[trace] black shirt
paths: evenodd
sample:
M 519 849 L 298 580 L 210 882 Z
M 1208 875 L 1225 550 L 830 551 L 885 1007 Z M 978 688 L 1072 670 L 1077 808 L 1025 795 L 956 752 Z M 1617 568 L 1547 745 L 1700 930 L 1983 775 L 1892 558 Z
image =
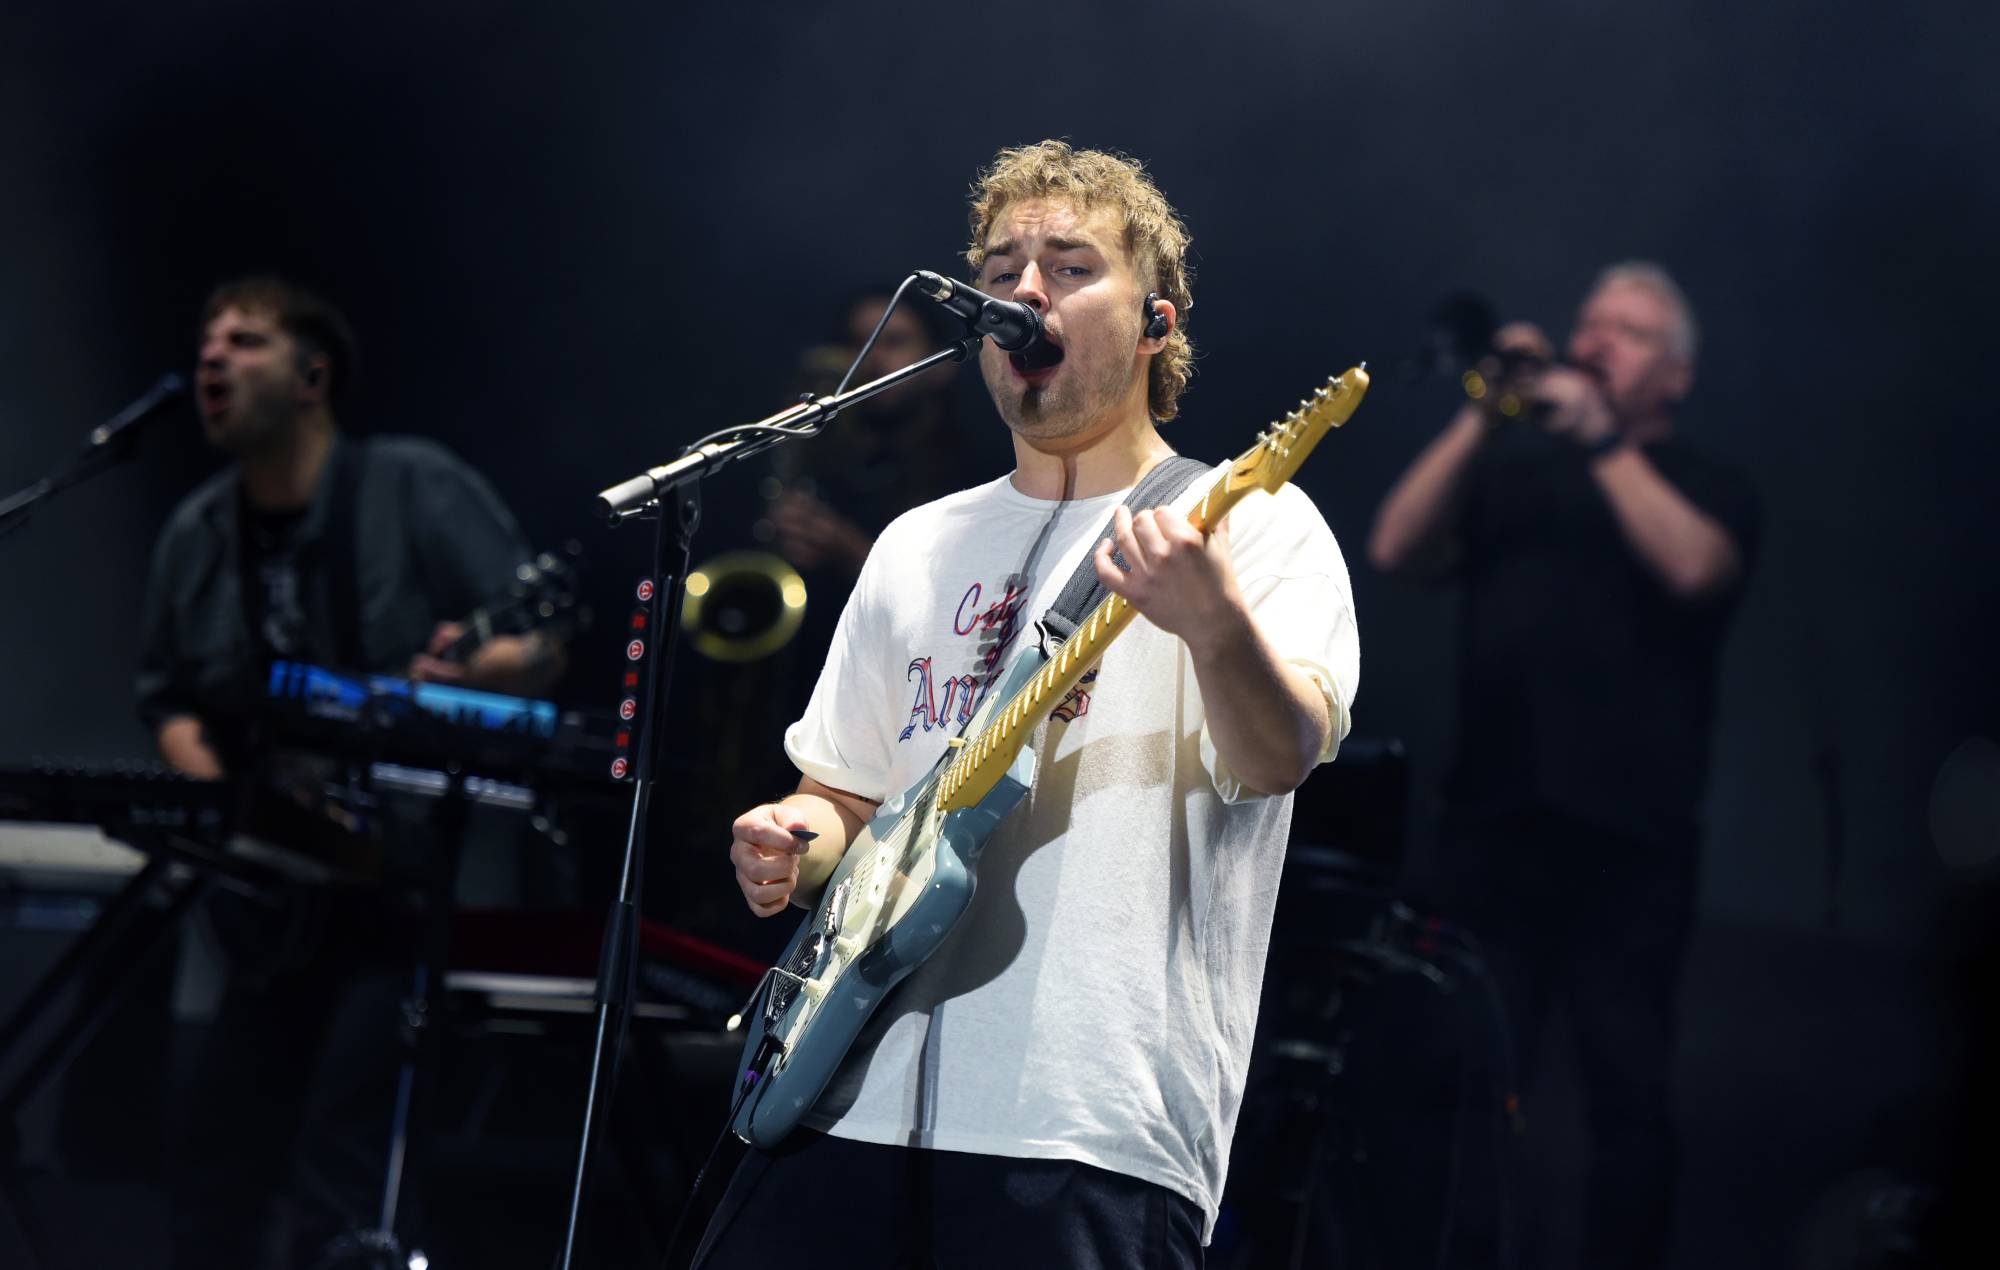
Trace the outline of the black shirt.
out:
M 1649 839 L 1684 840 L 1691 835 L 1706 775 L 1717 658 L 1756 549 L 1759 513 L 1753 492 L 1740 476 L 1675 440 L 1646 445 L 1642 453 L 1680 493 L 1727 531 L 1741 554 L 1742 572 L 1726 593 L 1694 602 L 1676 599 L 1625 538 L 1580 446 L 1532 427 L 1500 426 L 1488 439 L 1468 469 L 1458 529 L 1464 587 L 1459 685 L 1461 735 L 1447 795 L 1456 816 L 1473 819 L 1544 809 Z
M 338 438 L 309 505 L 298 517 L 251 515 L 234 466 L 208 481 L 181 503 L 169 520 L 153 557 L 142 621 L 142 652 L 135 684 L 138 714 L 150 733 L 174 715 L 198 715 L 212 728 L 255 707 L 258 673 L 273 654 L 360 671 L 400 673 L 427 642 L 437 622 L 458 619 L 503 593 L 528 550 L 514 519 L 485 480 L 440 445 L 411 437 L 377 437 L 365 442 Z M 342 470 L 350 474 L 353 507 L 344 513 L 334 504 Z
M 245 597 L 247 626 L 261 661 L 299 657 L 305 654 L 307 621 L 302 595 L 309 580 L 310 564 L 303 557 L 296 540 L 307 509 L 275 511 L 253 507 L 245 498 L 238 514 L 242 528 L 243 574 L 247 589 Z

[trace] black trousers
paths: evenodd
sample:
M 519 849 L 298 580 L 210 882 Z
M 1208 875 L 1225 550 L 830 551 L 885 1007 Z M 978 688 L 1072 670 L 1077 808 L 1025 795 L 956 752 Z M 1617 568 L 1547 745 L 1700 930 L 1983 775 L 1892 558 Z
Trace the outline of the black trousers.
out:
M 1158 1185 L 1072 1161 L 1025 1159 L 869 1144 L 798 1130 L 774 1151 L 751 1150 L 734 1174 L 693 1262 L 697 1270 L 761 1270 L 784 1265 L 812 1266 L 815 1270 L 1021 1270 L 1200 1270 L 1202 1214 L 1191 1200 Z
M 1664 1264 L 1670 1232 L 1677 1158 L 1671 1088 L 1676 1032 L 1676 998 L 1694 914 L 1696 859 L 1695 836 L 1664 842 L 1626 835 L 1542 811 L 1450 826 L 1448 855 L 1450 906 L 1480 939 L 1510 1016 L 1518 1073 L 1515 1089 L 1525 1095 L 1535 1082 L 1536 1058 L 1553 1011 L 1566 1013 L 1572 1031 L 1589 1141 L 1582 1265 L 1640 1270 Z M 1551 1148 L 1529 1105 L 1523 1150 L 1530 1158 Z M 1489 1225 L 1474 1215 L 1472 1232 Z M 1546 1170 L 1516 1168 L 1514 1177 Z
M 208 914 L 230 955 L 233 973 L 218 1015 L 198 1039 L 186 1086 L 176 1100 L 168 1155 L 176 1266 L 311 1267 L 335 1236 L 376 1226 L 385 1179 L 398 1069 L 404 1052 L 399 1036 L 400 1005 L 408 993 L 416 930 L 413 914 L 378 895 L 339 895 L 301 889 L 276 909 L 229 894 L 215 896 Z

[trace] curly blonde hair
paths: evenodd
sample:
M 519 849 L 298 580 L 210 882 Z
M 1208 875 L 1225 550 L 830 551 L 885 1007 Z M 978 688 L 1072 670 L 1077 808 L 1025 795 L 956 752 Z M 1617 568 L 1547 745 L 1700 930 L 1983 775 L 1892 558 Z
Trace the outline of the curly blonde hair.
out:
M 1110 206 L 1123 214 L 1126 246 L 1146 287 L 1174 306 L 1176 318 L 1163 349 L 1151 359 L 1147 404 L 1154 419 L 1164 422 L 1177 416 L 1179 399 L 1193 373 L 1195 350 L 1185 330 L 1192 303 L 1191 268 L 1186 260 L 1190 236 L 1183 222 L 1138 161 L 1120 153 L 1074 149 L 1063 140 L 1046 140 L 1035 144 L 1001 150 L 972 186 L 970 212 L 971 240 L 965 255 L 975 280 L 985 262 L 987 237 L 1000 212 L 1010 203 L 1036 199 L 1063 201 L 1084 210 Z

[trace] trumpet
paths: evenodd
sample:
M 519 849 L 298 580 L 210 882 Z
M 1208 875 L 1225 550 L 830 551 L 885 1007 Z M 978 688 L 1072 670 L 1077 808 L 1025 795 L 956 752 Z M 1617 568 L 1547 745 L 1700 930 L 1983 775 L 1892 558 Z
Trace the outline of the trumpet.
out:
M 1528 394 L 1534 375 L 1554 367 L 1567 367 L 1598 377 L 1595 368 L 1579 365 L 1558 356 L 1537 330 L 1534 337 L 1535 347 L 1499 347 L 1495 342 L 1505 331 L 1494 306 L 1483 295 L 1465 290 L 1446 297 L 1433 312 L 1423 346 L 1403 363 L 1412 378 L 1454 377 L 1468 400 L 1477 404 L 1489 422 L 1533 421 L 1545 408 Z
M 1529 376 L 1558 363 L 1552 358 L 1532 351 L 1520 349 L 1492 349 L 1460 374 L 1459 383 L 1468 400 L 1478 404 L 1490 420 L 1518 420 L 1532 415 L 1538 404 L 1522 395 Z
M 1599 368 L 1535 350 L 1495 348 L 1461 373 L 1459 383 L 1468 400 L 1478 404 L 1489 422 L 1537 421 L 1548 409 L 1547 404 L 1529 395 L 1532 379 L 1542 372 L 1555 368 L 1575 370 L 1602 382 Z
M 688 573 L 681 625 L 697 652 L 713 660 L 738 664 L 759 661 L 783 649 L 797 633 L 803 621 L 808 593 L 801 575 L 775 553 L 743 550 L 721 554 Z
M 751 527 L 751 535 L 760 546 L 725 552 L 689 572 L 681 625 L 697 652 L 711 660 L 731 664 L 744 664 L 764 660 L 783 650 L 798 633 L 804 618 L 808 595 L 806 583 L 796 568 L 773 548 L 778 533 L 771 512 L 788 489 L 814 494 L 817 486 L 807 468 L 803 446 L 789 445 L 775 449 L 758 484 L 764 512 Z M 826 345 L 810 347 L 802 354 L 796 374 L 805 398 L 830 394 L 851 356 L 841 347 Z

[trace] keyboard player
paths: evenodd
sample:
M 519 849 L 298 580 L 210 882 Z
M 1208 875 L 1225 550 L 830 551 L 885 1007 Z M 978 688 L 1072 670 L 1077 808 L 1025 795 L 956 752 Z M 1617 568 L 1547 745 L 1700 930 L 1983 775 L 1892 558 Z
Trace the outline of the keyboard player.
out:
M 280 658 L 533 696 L 547 690 L 563 669 L 561 643 L 546 633 L 494 637 L 461 662 L 435 656 L 462 634 L 453 621 L 500 593 L 529 552 L 514 519 L 485 480 L 440 446 L 424 439 L 346 434 L 335 416 L 353 374 L 353 343 L 346 320 L 329 302 L 289 279 L 255 276 L 219 286 L 203 310 L 195 382 L 205 437 L 232 462 L 179 504 L 161 535 L 149 575 L 136 691 L 139 714 L 169 765 L 196 777 L 242 775 L 253 753 L 250 730 L 262 667 Z M 376 1224 L 397 1055 L 395 1019 L 416 934 L 416 914 L 392 892 L 365 895 L 301 890 L 275 909 L 220 895 L 206 914 L 229 959 L 230 986 L 196 1064 L 196 1087 L 179 1100 L 189 1119 L 173 1137 L 193 1154 L 174 1163 L 176 1265 L 263 1264 L 272 1239 L 292 1245 L 287 1264 L 312 1264 L 329 1239 Z
M 168 763 L 194 776 L 221 777 L 241 755 L 237 720 L 255 701 L 258 667 L 275 658 L 432 679 L 530 696 L 546 689 L 562 671 L 562 649 L 546 634 L 495 637 L 460 665 L 431 656 L 459 635 L 453 621 L 500 593 L 529 551 L 512 516 L 484 479 L 436 443 L 409 437 L 356 438 L 343 433 L 334 413 L 352 376 L 353 343 L 346 320 L 326 301 L 284 278 L 249 278 L 219 286 L 204 310 L 195 380 L 200 415 L 208 441 L 234 461 L 175 509 L 156 548 L 148 585 L 137 693 L 140 714 Z

